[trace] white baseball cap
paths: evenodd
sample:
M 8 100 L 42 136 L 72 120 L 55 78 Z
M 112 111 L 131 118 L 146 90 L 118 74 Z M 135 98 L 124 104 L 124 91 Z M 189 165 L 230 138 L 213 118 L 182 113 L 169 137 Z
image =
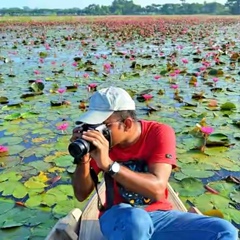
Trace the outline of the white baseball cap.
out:
M 115 111 L 130 110 L 134 110 L 136 109 L 134 100 L 131 97 L 128 93 L 128 92 L 121 88 L 110 86 L 110 87 L 99 90 L 92 95 L 90 99 L 88 111 L 80 116 L 80 117 L 79 121 L 84 123 L 91 124 L 99 124 L 103 122 Z

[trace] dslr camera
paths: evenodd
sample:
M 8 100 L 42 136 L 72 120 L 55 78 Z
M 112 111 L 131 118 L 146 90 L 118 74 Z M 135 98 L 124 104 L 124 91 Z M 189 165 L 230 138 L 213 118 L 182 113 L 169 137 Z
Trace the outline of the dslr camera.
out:
M 81 138 L 79 138 L 73 142 L 69 144 L 68 149 L 68 150 L 70 154 L 74 159 L 74 163 L 78 165 L 81 161 L 83 156 L 96 148 L 92 143 Z M 110 129 L 107 128 L 105 124 L 96 124 L 92 125 L 84 123 L 76 122 L 79 133 L 83 133 L 85 131 L 91 130 L 95 130 L 101 132 L 106 139 L 108 140 L 109 144 L 110 147 L 111 145 L 111 134 Z

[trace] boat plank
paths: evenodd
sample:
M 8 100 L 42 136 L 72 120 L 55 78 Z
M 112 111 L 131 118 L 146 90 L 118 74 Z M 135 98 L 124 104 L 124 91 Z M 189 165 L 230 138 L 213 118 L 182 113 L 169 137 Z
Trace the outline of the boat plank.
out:
M 104 238 L 101 233 L 98 220 L 98 214 L 97 203 L 98 199 L 96 194 L 94 194 L 92 198 L 89 201 L 84 210 L 82 214 L 80 226 L 79 236 L 79 240 L 104 240 Z M 183 211 L 183 212 L 187 212 L 187 210 L 183 203 L 180 200 L 178 196 L 174 191 L 170 185 L 168 183 L 169 199 L 173 206 L 173 209 Z M 99 188 L 99 193 L 101 198 L 104 203 L 105 199 L 105 184 L 103 183 L 102 182 Z

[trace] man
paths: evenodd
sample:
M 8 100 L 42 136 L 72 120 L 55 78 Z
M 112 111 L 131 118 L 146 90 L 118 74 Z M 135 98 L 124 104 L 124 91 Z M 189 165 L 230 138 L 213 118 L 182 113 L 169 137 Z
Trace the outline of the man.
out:
M 167 125 L 151 121 L 137 120 L 135 112 L 135 104 L 133 100 L 125 90 L 115 87 L 108 87 L 100 90 L 94 93 L 90 99 L 89 110 L 80 117 L 80 121 L 87 124 L 95 124 L 104 123 L 111 132 L 111 147 L 108 141 L 101 132 L 91 130 L 82 133 L 78 131 L 78 128 L 74 129 L 71 141 L 73 141 L 80 137 L 92 143 L 96 149 L 85 155 L 81 161 L 77 166 L 73 179 L 73 186 L 76 198 L 80 201 L 84 201 L 94 189 L 94 183 L 90 173 L 90 168 L 94 169 L 97 174 L 102 171 L 110 175 L 114 182 L 114 197 L 113 206 L 102 213 L 99 220 L 101 230 L 106 239 L 111 240 L 162 240 L 160 239 L 173 240 L 181 239 L 188 240 L 196 240 L 200 239 L 213 240 L 237 240 L 237 232 L 231 223 L 221 219 L 198 215 L 193 213 L 184 213 L 179 211 L 171 210 L 172 206 L 167 200 L 167 185 L 172 169 L 176 165 L 175 140 L 175 134 L 173 129 Z

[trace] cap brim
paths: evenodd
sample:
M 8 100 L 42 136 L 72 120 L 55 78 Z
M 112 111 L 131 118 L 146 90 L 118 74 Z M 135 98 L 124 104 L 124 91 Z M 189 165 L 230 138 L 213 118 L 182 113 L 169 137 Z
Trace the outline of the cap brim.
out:
M 98 124 L 102 123 L 109 117 L 110 117 L 113 112 L 114 111 L 102 111 L 90 110 L 85 113 L 81 115 L 79 121 L 84 123 L 91 124 Z

